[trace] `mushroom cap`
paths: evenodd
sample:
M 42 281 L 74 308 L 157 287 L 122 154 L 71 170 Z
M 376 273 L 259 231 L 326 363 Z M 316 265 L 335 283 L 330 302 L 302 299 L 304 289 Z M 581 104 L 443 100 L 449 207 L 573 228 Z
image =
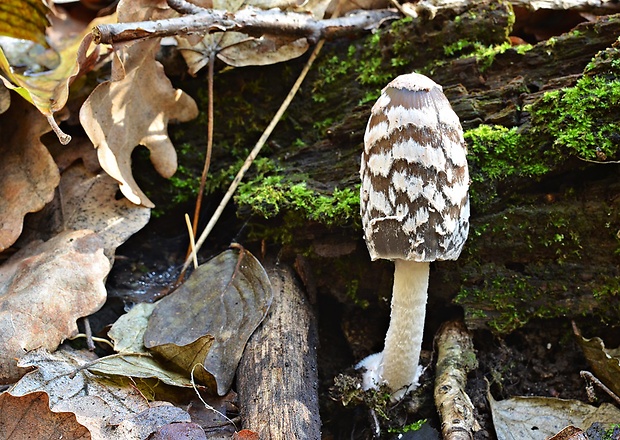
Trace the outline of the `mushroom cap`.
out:
M 458 259 L 467 237 L 469 226 L 469 200 L 468 196 L 469 178 L 466 156 L 467 151 L 459 118 L 452 109 L 440 86 L 424 75 L 412 73 L 397 77 L 385 87 L 372 109 L 366 130 L 360 171 L 361 181 L 361 215 L 366 243 L 372 259 L 401 259 L 423 262 Z

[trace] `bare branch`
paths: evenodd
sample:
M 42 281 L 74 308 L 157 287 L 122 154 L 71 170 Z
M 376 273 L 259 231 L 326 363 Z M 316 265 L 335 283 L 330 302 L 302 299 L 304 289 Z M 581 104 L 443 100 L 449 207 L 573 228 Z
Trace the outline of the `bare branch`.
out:
M 219 10 L 210 10 L 206 12 L 163 20 L 100 25 L 93 28 L 94 40 L 96 44 L 113 44 L 143 38 L 150 38 L 181 35 L 202 34 L 213 32 L 236 31 L 259 37 L 265 34 L 305 37 L 314 43 L 321 38 L 333 39 L 378 26 L 384 21 L 400 18 L 398 12 L 389 9 L 358 12 L 345 17 L 323 20 L 316 20 L 309 15 L 275 10 L 263 10 L 247 7 L 235 13 Z
M 477 362 L 473 346 L 472 337 L 463 323 L 459 321 L 445 322 L 439 330 L 435 341 L 438 352 L 434 393 L 435 404 L 442 421 L 442 432 L 444 440 L 470 440 L 474 438 L 474 432 L 480 429 L 475 417 L 474 408 L 469 397 L 465 391 L 467 379 L 467 373 L 477 367 Z

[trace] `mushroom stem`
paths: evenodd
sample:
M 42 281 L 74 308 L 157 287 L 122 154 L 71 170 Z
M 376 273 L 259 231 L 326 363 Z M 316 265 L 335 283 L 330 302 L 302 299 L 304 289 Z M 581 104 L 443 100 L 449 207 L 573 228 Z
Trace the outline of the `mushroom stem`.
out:
M 395 259 L 395 266 L 390 325 L 386 335 L 382 361 L 383 365 L 382 378 L 394 392 L 401 391 L 403 396 L 409 390 L 417 388 L 419 358 L 422 344 L 426 307 L 429 276 L 429 263 Z

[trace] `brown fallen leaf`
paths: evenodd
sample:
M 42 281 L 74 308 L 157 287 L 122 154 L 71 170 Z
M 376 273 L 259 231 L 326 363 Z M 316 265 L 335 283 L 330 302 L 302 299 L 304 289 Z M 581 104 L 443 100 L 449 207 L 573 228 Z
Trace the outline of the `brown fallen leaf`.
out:
M 614 349 L 606 348 L 603 340 L 599 337 L 595 337 L 588 339 L 583 337 L 574 322 L 573 324 L 573 330 L 579 344 L 587 360 L 596 376 L 617 395 L 620 396 L 620 347 Z
M 100 237 L 107 256 L 112 258 L 117 247 L 123 243 L 132 235 L 144 227 L 150 219 L 150 209 L 135 205 L 123 198 L 116 200 L 117 183 L 99 168 L 99 172 L 89 171 L 84 163 L 80 161 L 72 164 L 62 173 L 56 196 L 52 202 L 47 204 L 44 209 L 28 218 L 24 227 L 24 233 L 20 242 L 34 239 L 47 240 L 61 231 L 90 229 Z
M 78 423 L 74 414 L 70 412 L 52 412 L 49 408 L 49 399 L 47 394 L 43 392 L 37 392 L 19 397 L 15 397 L 8 393 L 0 394 L 0 438 L 16 440 L 27 439 L 44 439 L 61 438 L 65 440 L 83 440 L 92 439 L 89 431 L 83 426 Z
M 571 425 L 569 425 L 556 434 L 552 436 L 547 438 L 546 440 L 588 440 L 588 437 L 584 431 Z
M 235 433 L 233 436 L 233 440 L 260 440 L 259 434 L 254 431 L 253 431 L 245 429 Z
M 102 306 L 106 298 L 104 282 L 111 265 L 104 253 L 102 240 L 90 230 L 63 232 L 45 242 L 33 242 L 16 253 L 0 267 L 0 383 L 13 382 L 27 371 L 17 367 L 16 361 L 28 351 L 41 347 L 54 351 L 63 340 L 77 333 L 76 319 L 94 313 Z
M 9 109 L 11 101 L 11 95 L 9 89 L 8 89 L 2 84 L 0 84 L 0 114 L 4 113 Z
M 0 252 L 13 244 L 21 233 L 25 214 L 38 211 L 54 197 L 54 190 L 58 185 L 60 177 L 57 167 L 48 151 L 40 140 L 41 136 L 50 131 L 50 127 L 42 115 L 23 99 L 13 95 L 11 105 L 8 111 L 0 115 L 0 132 L 2 136 L 0 143 L 0 199 Z
M 191 120 L 199 114 L 195 101 L 183 91 L 175 89 L 165 74 L 162 65 L 154 59 L 159 47 L 159 38 L 130 43 L 119 49 L 113 61 L 113 71 L 125 72 L 125 76 L 116 81 L 108 81 L 97 86 L 80 109 L 80 120 L 87 134 L 97 149 L 99 160 L 104 170 L 119 183 L 121 192 L 133 203 L 149 207 L 155 206 L 138 186 L 133 177 L 131 169 L 131 155 L 134 148 L 139 145 L 145 145 L 151 152 L 150 158 L 156 170 L 164 177 L 171 177 L 176 170 L 177 162 L 176 153 L 167 133 L 167 125 L 170 120 L 183 121 Z
M 308 49 L 309 44 L 306 38 L 289 37 L 281 35 L 264 35 L 259 38 L 237 32 L 219 32 L 205 35 L 200 41 L 195 41 L 195 37 L 177 37 L 179 48 L 188 66 L 189 73 L 194 75 L 207 64 L 212 56 L 216 56 L 227 64 L 237 67 L 253 65 L 267 65 L 285 61 L 301 56 Z M 292 10 L 296 12 L 310 12 L 317 18 L 322 18 L 330 0 L 317 0 L 310 2 L 304 2 L 301 6 L 296 2 L 280 2 L 253 0 L 249 1 L 239 0 L 213 0 L 212 8 L 236 12 L 241 8 L 250 6 L 265 9 L 279 7 L 284 10 Z
M 190 418 L 186 412 L 165 402 L 148 402 L 136 387 L 130 383 L 122 384 L 91 374 L 86 368 L 95 357 L 92 353 L 64 348 L 50 354 L 44 350 L 36 350 L 27 354 L 20 363 L 20 367 L 36 367 L 36 370 L 29 373 L 6 392 L 14 396 L 24 396 L 37 392 L 45 392 L 49 397 L 49 408 L 55 412 L 73 412 L 78 422 L 87 428 L 93 437 L 102 440 L 141 440 L 147 438 L 160 427 L 170 423 L 189 422 Z
M 595 423 L 601 423 L 606 430 L 620 419 L 620 410 L 611 404 L 605 403 L 597 407 L 575 400 L 540 397 L 518 397 L 497 401 L 488 392 L 488 398 L 492 414 L 493 422 L 498 438 L 504 439 L 537 440 L 555 435 L 568 425 L 572 425 L 585 430 Z
M 168 5 L 166 0 L 120 0 L 117 7 L 118 22 L 131 22 L 163 19 L 172 17 L 176 14 Z
M 157 432 L 156 431 L 150 439 L 151 440 L 206 440 L 207 438 L 205 432 L 198 424 L 192 423 L 173 423 L 160 427 Z
M 219 395 L 224 395 L 230 387 L 245 345 L 251 334 L 264 318 L 269 308 L 273 295 L 270 282 L 264 269 L 251 253 L 245 250 L 240 252 L 230 250 L 222 253 L 207 263 L 200 266 L 181 287 L 158 302 L 150 318 L 144 337 L 145 346 L 186 373 L 192 372 L 197 379 Z

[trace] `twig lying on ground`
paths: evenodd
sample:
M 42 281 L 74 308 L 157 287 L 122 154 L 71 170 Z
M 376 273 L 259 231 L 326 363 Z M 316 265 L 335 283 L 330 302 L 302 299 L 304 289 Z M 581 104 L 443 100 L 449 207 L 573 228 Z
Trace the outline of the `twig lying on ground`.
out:
M 394 10 L 387 9 L 357 12 L 345 17 L 322 20 L 313 19 L 311 15 L 275 10 L 264 10 L 248 7 L 234 13 L 223 10 L 214 10 L 163 20 L 100 25 L 93 28 L 94 42 L 98 44 L 113 44 L 143 38 L 198 34 L 202 35 L 211 32 L 235 31 L 258 37 L 265 34 L 305 37 L 313 44 L 323 37 L 328 40 L 348 35 L 380 25 L 383 21 L 400 18 L 400 14 Z
M 459 321 L 452 321 L 444 324 L 440 329 L 436 338 L 436 345 L 438 353 L 434 394 L 435 404 L 440 416 L 443 439 L 456 440 L 473 440 L 473 433 L 480 428 L 474 416 L 474 410 L 471 401 L 465 391 L 467 379 L 467 373 L 477 367 L 477 361 L 473 347 L 473 342 L 470 334 L 464 324 Z

